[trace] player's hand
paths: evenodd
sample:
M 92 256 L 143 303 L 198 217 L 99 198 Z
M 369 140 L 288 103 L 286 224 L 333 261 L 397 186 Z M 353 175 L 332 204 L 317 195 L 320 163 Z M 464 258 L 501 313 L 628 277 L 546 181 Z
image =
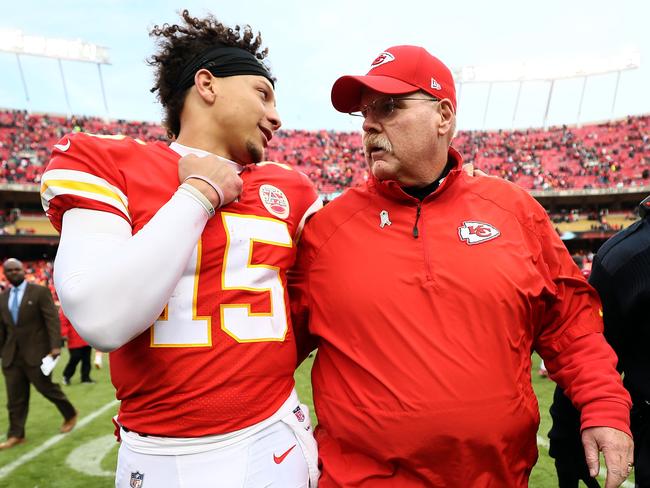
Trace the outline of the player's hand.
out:
M 216 209 L 237 199 L 242 190 L 243 182 L 233 167 L 216 156 L 210 155 L 203 157 L 190 154 L 182 157 L 178 163 L 179 181 L 184 182 L 188 176 L 193 174 L 204 176 L 219 186 L 223 192 L 224 201 L 220 201 L 220 197 L 216 191 L 206 182 L 195 178 L 191 178 L 185 182 L 192 185 L 204 194 Z
M 475 166 L 471 163 L 465 163 L 467 164 L 463 164 L 462 169 L 467 175 L 471 177 L 480 176 L 488 176 L 488 174 L 479 169 L 474 167 Z
M 58 357 L 61 353 L 61 349 L 59 348 L 54 348 L 50 351 L 49 355 L 54 359 Z
M 619 487 L 629 475 L 632 469 L 633 457 L 633 442 L 630 436 L 623 432 L 613 428 L 607 427 L 594 427 L 585 429 L 582 433 L 582 441 L 584 448 L 586 461 L 589 468 L 590 476 L 595 477 L 599 471 L 599 451 L 602 451 L 604 457 L 607 470 L 607 474 L 605 488 L 612 488 Z

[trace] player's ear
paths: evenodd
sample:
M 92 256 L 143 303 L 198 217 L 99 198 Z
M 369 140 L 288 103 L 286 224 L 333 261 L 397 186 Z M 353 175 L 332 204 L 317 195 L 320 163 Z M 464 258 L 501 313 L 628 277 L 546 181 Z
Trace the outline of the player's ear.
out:
M 196 72 L 194 79 L 194 84 L 200 97 L 208 104 L 212 104 L 216 98 L 216 85 L 214 82 L 214 76 L 206 69 L 201 69 Z

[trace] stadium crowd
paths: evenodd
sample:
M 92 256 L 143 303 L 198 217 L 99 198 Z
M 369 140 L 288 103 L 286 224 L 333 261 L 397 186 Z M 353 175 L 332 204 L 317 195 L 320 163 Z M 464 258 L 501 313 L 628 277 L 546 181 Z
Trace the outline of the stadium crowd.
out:
M 453 142 L 469 161 L 492 175 L 497 175 L 530 190 L 547 190 L 638 186 L 650 183 L 650 114 L 576 128 L 564 126 L 546 130 L 534 129 L 511 131 L 460 131 Z M 106 120 L 98 117 L 33 114 L 23 110 L 0 110 L 0 183 L 38 184 L 53 145 L 65 134 L 71 131 L 101 134 L 121 134 L 148 141 L 166 140 L 165 129 L 154 123 L 119 120 Z M 320 193 L 325 196 L 339 193 L 348 187 L 361 184 L 368 178 L 359 133 L 327 131 L 281 130 L 271 142 L 267 159 L 297 166 L 315 182 Z M 581 218 L 599 222 L 593 230 L 616 230 L 619 226 L 607 224 L 606 210 L 594 211 L 589 216 L 576 210 L 566 213 L 550 214 L 554 223 L 572 222 Z M 49 286 L 52 291 L 52 262 L 43 260 L 25 262 L 28 280 Z M 17 209 L 0 209 L 0 228 L 17 220 Z M 0 291 L 8 285 L 0 280 Z M 584 263 L 591 264 L 588 257 Z
M 535 129 L 508 131 L 460 131 L 453 144 L 473 163 L 490 174 L 499 176 L 530 190 L 580 189 L 635 186 L 650 184 L 650 114 L 579 127 L 555 127 L 547 130 Z M 15 110 L 0 111 L 0 183 L 38 183 L 53 146 L 66 132 L 79 131 L 101 134 L 121 134 L 149 141 L 166 139 L 164 130 L 160 126 L 150 123 L 76 116 L 68 117 Z M 315 182 L 321 195 L 329 195 L 364 182 L 367 177 L 359 133 L 327 131 L 281 130 L 270 143 L 268 159 L 297 166 Z

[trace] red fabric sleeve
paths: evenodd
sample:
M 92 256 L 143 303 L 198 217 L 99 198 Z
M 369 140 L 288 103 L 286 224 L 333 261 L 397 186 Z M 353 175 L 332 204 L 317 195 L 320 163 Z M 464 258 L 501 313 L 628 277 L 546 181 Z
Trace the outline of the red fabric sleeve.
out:
M 572 260 L 567 250 L 545 215 L 535 215 L 535 226 L 540 245 L 539 266 L 547 281 L 547 292 L 543 298 L 542 309 L 536 332 L 535 347 L 542 357 L 551 377 L 565 392 L 572 402 L 581 412 L 581 429 L 598 426 L 612 427 L 631 435 L 629 426 L 630 396 L 623 386 L 621 378 L 616 369 L 617 356 L 604 338 L 601 305 L 597 293 L 586 281 Z
M 41 199 L 46 213 L 55 229 L 60 233 L 63 214 L 71 208 L 80 208 L 110 212 L 122 217 L 130 223 L 125 179 L 114 161 L 114 154 L 128 153 L 129 145 L 127 139 L 109 138 L 81 133 L 65 135 L 54 147 L 51 159 L 41 180 Z M 112 144 L 111 152 L 106 146 Z
M 309 267 L 311 262 L 311 258 L 313 247 L 313 237 L 309 229 L 309 223 L 307 223 L 303 232 L 298 249 L 296 262 L 294 266 L 288 273 L 287 277 L 290 300 L 291 318 L 292 325 L 296 342 L 297 354 L 297 365 L 301 364 L 304 360 L 317 346 L 317 338 L 309 332 Z
M 599 426 L 611 427 L 622 431 L 631 436 L 630 426 L 630 416 L 631 400 L 629 394 L 622 384 L 621 378 L 616 369 L 617 356 L 605 340 L 602 333 L 592 333 L 578 338 L 560 353 L 551 358 L 545 358 L 545 364 L 551 377 L 563 389 L 572 402 L 581 412 L 581 429 Z
M 598 294 L 587 282 L 578 269 L 545 213 L 542 215 L 536 215 L 534 225 L 540 248 L 538 267 L 547 284 L 546 292 L 543 297 L 535 338 L 535 349 L 546 359 L 564 350 L 578 338 L 584 335 L 596 332 L 603 333 L 602 310 Z

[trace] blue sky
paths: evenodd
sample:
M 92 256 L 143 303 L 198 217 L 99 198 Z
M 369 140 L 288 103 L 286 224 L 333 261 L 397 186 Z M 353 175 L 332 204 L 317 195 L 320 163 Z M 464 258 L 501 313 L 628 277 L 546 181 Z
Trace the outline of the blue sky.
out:
M 161 112 L 150 90 L 153 75 L 144 60 L 153 52 L 154 45 L 147 32 L 156 23 L 175 22 L 182 7 L 199 16 L 209 11 L 228 24 L 247 22 L 262 33 L 277 83 L 278 107 L 286 128 L 358 130 L 360 121 L 334 111 L 329 102 L 330 86 L 342 74 L 364 74 L 377 54 L 392 45 L 418 43 L 452 67 L 580 56 L 612 55 L 635 47 L 641 54 L 641 69 L 622 72 L 613 117 L 650 113 L 650 37 L 647 33 L 647 21 L 650 17 L 650 2 L 642 0 L 593 1 L 461 0 L 438 2 L 414 0 L 332 0 L 313 2 L 307 0 L 179 1 L 70 0 L 48 1 L 21 0 L 3 11 L 0 28 L 21 29 L 25 34 L 82 40 L 109 47 L 112 65 L 102 67 L 110 118 L 159 121 Z M 31 102 L 26 103 L 15 55 L 0 53 L 0 107 L 28 108 L 34 111 L 68 112 L 57 61 L 23 56 L 22 62 Z M 459 102 L 459 128 L 511 128 L 518 84 L 494 84 L 486 114 L 487 84 L 464 85 Z M 73 113 L 105 115 L 96 65 L 63 61 L 63 68 Z M 581 116 L 583 122 L 608 119 L 612 114 L 612 102 L 616 81 L 615 73 L 589 78 Z M 538 127 L 542 125 L 549 85 L 543 81 L 524 84 L 514 125 L 518 127 Z M 555 85 L 549 115 L 550 124 L 575 123 L 583 79 L 559 81 Z

